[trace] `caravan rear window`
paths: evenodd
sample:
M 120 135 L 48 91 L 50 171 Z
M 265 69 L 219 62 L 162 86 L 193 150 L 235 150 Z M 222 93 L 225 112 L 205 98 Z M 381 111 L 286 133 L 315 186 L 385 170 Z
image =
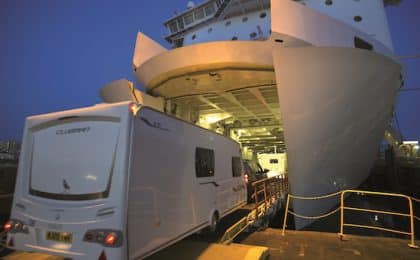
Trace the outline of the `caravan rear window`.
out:
M 30 181 L 29 190 L 31 195 L 56 200 L 88 200 L 106 198 L 109 193 L 116 154 L 119 132 L 119 118 L 91 116 L 89 117 L 78 117 L 52 121 L 41 124 L 30 129 L 33 137 L 32 147 L 31 162 L 29 173 Z
M 199 177 L 209 177 L 214 176 L 214 151 L 210 149 L 203 148 L 197 147 L 196 149 L 195 156 L 195 160 L 196 176 Z

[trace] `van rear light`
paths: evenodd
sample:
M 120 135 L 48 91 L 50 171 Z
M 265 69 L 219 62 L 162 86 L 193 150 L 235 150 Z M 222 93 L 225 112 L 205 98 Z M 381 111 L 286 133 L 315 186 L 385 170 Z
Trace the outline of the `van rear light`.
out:
M 122 231 L 114 230 L 100 229 L 97 229 L 93 230 L 88 230 L 85 234 L 83 240 L 83 241 L 87 242 L 96 243 L 100 244 L 105 247 L 118 247 L 122 246 L 123 240 L 123 235 Z
M 244 174 L 244 180 L 247 185 L 249 181 L 248 175 L 246 174 Z

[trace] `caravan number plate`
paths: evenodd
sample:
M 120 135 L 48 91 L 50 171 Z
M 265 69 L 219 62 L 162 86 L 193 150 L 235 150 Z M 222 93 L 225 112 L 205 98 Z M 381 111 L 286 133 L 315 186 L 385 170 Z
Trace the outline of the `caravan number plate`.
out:
M 46 234 L 46 239 L 49 240 L 59 242 L 67 243 L 71 243 L 72 241 L 72 233 L 66 232 L 59 232 L 47 231 Z

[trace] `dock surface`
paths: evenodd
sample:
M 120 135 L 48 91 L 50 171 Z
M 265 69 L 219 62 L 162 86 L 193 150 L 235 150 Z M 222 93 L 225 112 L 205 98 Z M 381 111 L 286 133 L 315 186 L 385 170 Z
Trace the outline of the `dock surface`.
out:
M 268 228 L 263 231 L 254 232 L 242 240 L 240 244 L 223 245 L 198 241 L 184 240 L 171 246 L 148 258 L 149 259 L 199 259 L 203 260 L 212 259 L 265 259 L 267 255 L 269 260 L 276 259 L 386 259 L 420 259 L 420 249 L 413 249 L 408 247 L 409 239 L 346 235 L 346 241 L 341 241 L 336 233 L 331 233 L 308 231 L 295 231 L 287 230 L 285 236 L 282 236 L 280 229 L 274 229 Z M 33 253 L 15 252 L 2 259 L 11 260 L 17 259 L 44 260 L 53 260 L 62 258 Z M 420 241 L 415 241 L 418 246 Z
M 338 234 L 321 232 L 305 231 L 292 231 L 286 230 L 285 236 L 282 236 L 281 230 L 268 228 L 263 231 L 252 233 L 241 241 L 241 244 L 260 246 L 264 246 L 269 248 L 269 259 L 342 259 L 420 259 L 420 249 L 413 249 L 408 247 L 409 240 L 393 238 L 346 235 L 346 241 L 340 241 Z M 420 241 L 415 241 L 418 246 Z

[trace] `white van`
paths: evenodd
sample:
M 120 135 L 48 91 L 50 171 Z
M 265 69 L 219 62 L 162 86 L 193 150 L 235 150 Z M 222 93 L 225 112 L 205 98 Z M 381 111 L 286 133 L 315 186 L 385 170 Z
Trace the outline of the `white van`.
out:
M 128 259 L 143 258 L 191 234 L 209 226 L 214 229 L 218 220 L 246 203 L 246 189 L 241 168 L 239 144 L 228 138 L 172 117 L 158 111 L 127 102 L 122 102 L 29 117 L 26 121 L 12 211 L 11 220 L 4 226 L 8 230 L 7 245 L 15 250 L 36 251 L 78 259 Z
M 263 169 L 267 169 L 267 177 L 270 178 L 276 176 L 281 176 L 282 178 L 285 176 L 287 167 L 287 162 L 286 153 L 261 153 L 257 155 L 257 157 L 258 161 Z

